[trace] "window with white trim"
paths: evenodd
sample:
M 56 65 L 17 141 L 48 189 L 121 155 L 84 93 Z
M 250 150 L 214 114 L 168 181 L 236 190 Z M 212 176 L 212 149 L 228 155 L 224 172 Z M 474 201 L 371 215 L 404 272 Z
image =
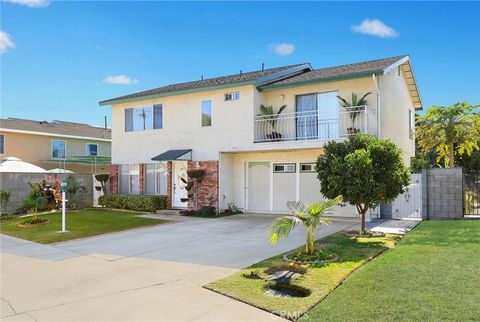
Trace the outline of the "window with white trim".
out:
M 127 164 L 125 165 L 120 165 L 119 170 L 119 179 L 120 183 L 119 186 L 119 190 L 120 194 L 139 194 L 139 164 Z
M 201 123 L 202 127 L 211 126 L 212 124 L 212 101 L 210 100 L 205 100 L 201 102 Z
M 412 139 L 413 139 L 414 135 L 415 125 L 415 113 L 411 110 L 409 108 L 409 138 Z
M 225 101 L 230 101 L 239 100 L 240 98 L 240 93 L 238 92 L 232 92 L 228 93 L 225 93 Z
M 51 155 L 53 159 L 65 159 L 66 153 L 66 141 L 62 140 L 52 140 L 51 149 L 52 147 L 51 154 Z
M 145 168 L 144 182 L 144 191 L 146 195 L 167 195 L 167 166 L 166 162 L 159 162 L 161 163 L 146 164 L 144 168 Z
M 86 146 L 86 155 L 89 156 L 97 156 L 98 154 L 98 144 L 91 143 L 87 143 Z
M 163 108 L 162 104 L 156 104 L 152 106 L 145 106 L 141 107 L 129 108 L 125 109 L 125 132 L 139 131 L 143 131 L 155 129 L 161 129 L 163 126 Z
M 273 169 L 274 173 L 295 173 L 296 171 L 296 164 L 294 163 L 283 163 L 279 164 L 273 164 Z
M 315 163 L 300 163 L 300 172 L 303 173 L 308 173 L 315 172 Z

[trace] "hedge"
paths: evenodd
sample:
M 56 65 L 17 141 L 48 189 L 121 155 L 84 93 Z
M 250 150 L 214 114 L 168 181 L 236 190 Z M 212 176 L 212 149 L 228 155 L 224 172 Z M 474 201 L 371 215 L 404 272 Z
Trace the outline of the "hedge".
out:
M 167 205 L 167 196 L 156 196 L 134 195 L 104 195 L 99 197 L 99 204 L 107 208 L 123 209 L 139 211 L 149 211 L 153 212 L 160 209 L 165 209 Z

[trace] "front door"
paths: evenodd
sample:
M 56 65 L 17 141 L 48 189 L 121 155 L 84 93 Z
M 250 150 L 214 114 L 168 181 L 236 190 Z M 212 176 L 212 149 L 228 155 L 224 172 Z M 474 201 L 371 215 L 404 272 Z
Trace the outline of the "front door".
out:
M 187 173 L 187 161 L 172 161 L 172 170 L 173 175 L 172 182 L 172 190 L 173 194 L 172 201 L 173 199 L 172 206 L 177 207 L 186 208 L 188 205 L 188 201 L 182 201 L 183 198 L 188 198 L 188 192 L 186 189 L 186 181 L 188 180 Z

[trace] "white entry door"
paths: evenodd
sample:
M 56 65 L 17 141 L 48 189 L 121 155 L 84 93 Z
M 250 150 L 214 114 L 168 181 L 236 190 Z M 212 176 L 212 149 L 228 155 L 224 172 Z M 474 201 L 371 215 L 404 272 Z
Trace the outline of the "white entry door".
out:
M 186 208 L 188 205 L 188 201 L 182 202 L 182 198 L 188 198 L 188 192 L 186 189 L 186 183 L 184 183 L 188 180 L 187 171 L 187 161 L 174 161 L 172 165 L 173 170 L 172 187 L 173 196 L 172 199 L 172 206 L 177 207 Z

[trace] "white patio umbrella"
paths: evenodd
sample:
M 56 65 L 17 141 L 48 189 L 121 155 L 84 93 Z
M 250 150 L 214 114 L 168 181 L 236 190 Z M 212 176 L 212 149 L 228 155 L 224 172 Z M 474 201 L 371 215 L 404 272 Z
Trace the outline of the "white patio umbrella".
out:
M 56 168 L 52 169 L 46 171 L 49 173 L 74 173 L 73 171 L 60 168 Z
M 25 162 L 18 158 L 14 157 L 6 157 L 4 160 L 0 161 L 0 172 L 19 172 L 38 173 L 42 173 L 46 172 L 46 170 L 42 168 L 27 162 Z

